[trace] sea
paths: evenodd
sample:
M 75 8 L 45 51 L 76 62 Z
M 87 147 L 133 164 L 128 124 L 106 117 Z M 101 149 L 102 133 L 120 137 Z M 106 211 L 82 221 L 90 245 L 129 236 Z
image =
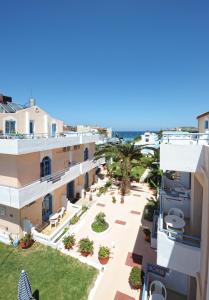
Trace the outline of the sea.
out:
M 122 138 L 126 141 L 131 141 L 135 138 L 143 134 L 144 134 L 145 131 L 113 131 L 113 132 L 112 136 L 114 137 L 118 137 Z

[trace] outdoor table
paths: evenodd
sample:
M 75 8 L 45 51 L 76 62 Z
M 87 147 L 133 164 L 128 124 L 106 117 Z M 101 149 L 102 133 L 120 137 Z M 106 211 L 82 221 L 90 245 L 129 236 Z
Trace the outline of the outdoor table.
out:
M 167 215 L 164 219 L 165 222 L 167 226 L 171 227 L 175 229 L 183 229 L 185 225 L 185 221 L 181 218 L 175 215 Z
M 159 294 L 152 294 L 150 298 L 150 300 L 165 300 L 165 297 L 163 295 Z
M 59 214 L 57 213 L 53 213 L 55 214 L 51 214 L 49 218 L 49 220 L 55 220 L 59 218 Z

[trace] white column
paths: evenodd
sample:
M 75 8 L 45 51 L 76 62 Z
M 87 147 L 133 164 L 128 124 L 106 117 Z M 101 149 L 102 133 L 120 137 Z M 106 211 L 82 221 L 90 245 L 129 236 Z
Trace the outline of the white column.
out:
M 28 134 L 29 134 L 29 114 L 27 111 L 25 114 L 25 133 Z

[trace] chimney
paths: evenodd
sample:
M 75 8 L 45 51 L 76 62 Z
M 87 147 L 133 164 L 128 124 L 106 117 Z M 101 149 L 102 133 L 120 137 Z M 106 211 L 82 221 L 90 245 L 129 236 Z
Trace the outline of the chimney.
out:
M 8 102 L 12 102 L 12 97 L 6 96 L 2 94 L 0 94 L 0 103 L 7 104 Z
M 36 105 L 36 100 L 34 98 L 30 98 L 29 101 L 29 107 L 37 106 Z

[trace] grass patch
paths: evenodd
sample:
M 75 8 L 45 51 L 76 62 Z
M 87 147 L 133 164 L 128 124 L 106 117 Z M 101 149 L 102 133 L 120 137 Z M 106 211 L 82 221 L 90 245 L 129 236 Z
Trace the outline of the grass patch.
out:
M 63 299 L 75 300 L 84 300 L 88 298 L 88 294 L 97 276 L 98 272 L 95 268 L 88 266 L 69 256 L 65 256 L 58 251 L 49 247 L 36 243 L 30 248 L 26 250 L 23 250 L 19 248 L 15 248 L 0 243 L 0 276 L 1 280 L 0 289 L 0 294 L 3 300 L 13 300 L 17 299 L 17 295 L 18 283 L 21 270 L 24 269 L 27 273 L 32 286 L 32 291 L 38 290 L 40 299 L 49 300 L 54 299 L 65 300 Z
M 105 231 L 109 226 L 110 225 L 106 222 L 107 223 L 99 223 L 93 222 L 91 226 L 92 230 L 98 233 Z

